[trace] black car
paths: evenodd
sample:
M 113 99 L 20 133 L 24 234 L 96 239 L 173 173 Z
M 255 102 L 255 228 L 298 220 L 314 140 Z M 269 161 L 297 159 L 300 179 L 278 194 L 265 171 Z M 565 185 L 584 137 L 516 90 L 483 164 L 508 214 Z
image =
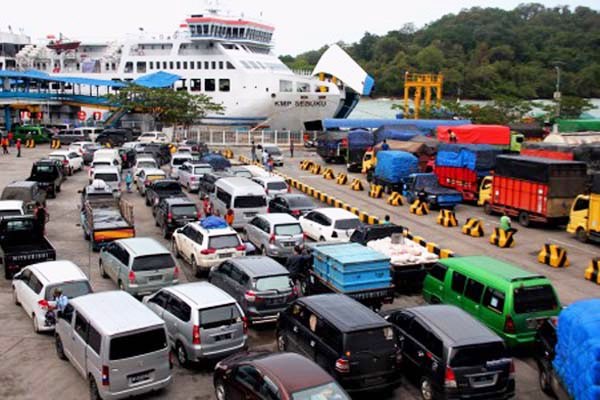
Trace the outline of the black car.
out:
M 187 198 L 178 197 L 176 198 L 166 198 L 161 201 L 155 209 L 155 221 L 157 226 L 160 227 L 164 238 L 169 238 L 174 230 L 185 225 L 190 222 L 197 221 L 200 217 L 200 212 L 195 203 Z
M 133 134 L 131 130 L 122 128 L 117 129 L 113 128 L 108 128 L 110 129 L 106 129 L 99 134 L 96 139 L 96 143 L 103 145 L 110 144 L 111 147 L 115 147 L 122 146 L 125 142 L 133 141 Z
M 535 356 L 539 372 L 539 379 L 540 389 L 551 398 L 562 400 L 570 399 L 568 392 L 554 369 L 553 362 L 556 355 L 557 334 L 556 330 L 557 319 L 551 318 L 544 321 L 538 329 L 536 335 L 536 352 Z
M 177 181 L 170 179 L 161 179 L 150 182 L 145 191 L 145 205 L 154 207 L 158 205 L 162 199 L 173 197 L 187 197 L 183 191 L 181 185 Z
M 197 140 L 188 139 L 181 143 L 183 145 L 192 147 L 191 148 L 193 153 L 199 153 L 200 155 L 201 156 L 205 154 L 209 153 L 209 151 L 208 147 L 205 143 L 196 141 Z
M 513 397 L 515 393 L 514 366 L 502 339 L 464 311 L 455 306 L 443 305 L 428 305 L 394 311 L 387 315 L 386 319 L 396 327 L 399 346 L 402 352 L 403 371 L 417 379 L 422 399 L 507 399 Z
M 274 322 L 280 313 L 284 311 L 289 304 L 297 298 L 297 291 L 290 278 L 288 270 L 270 257 L 262 256 L 249 256 L 245 257 L 234 257 L 211 269 L 207 280 L 231 295 L 243 309 L 249 323 L 266 322 Z
M 269 212 L 276 213 L 286 213 L 298 218 L 306 214 L 316 208 L 315 204 L 308 196 L 301 194 L 294 194 L 290 193 L 288 194 L 278 195 L 268 202 Z
M 46 191 L 48 197 L 55 198 L 57 193 L 61 191 L 61 187 L 64 177 L 61 163 L 57 160 L 43 159 L 33 163 L 30 176 L 26 181 L 37 182 L 39 187 L 40 188 Z
M 291 351 L 301 354 L 314 361 L 330 374 L 350 393 L 392 390 L 400 384 L 400 351 L 397 345 L 393 326 L 385 319 L 351 298 L 341 294 L 325 294 L 299 298 L 280 315 L 276 331 L 278 350 L 283 351 Z
M 93 160 L 94 154 L 96 151 L 101 149 L 102 147 L 101 145 L 94 143 L 90 143 L 92 144 L 85 144 L 83 147 L 83 152 L 82 157 L 85 165 L 89 165 L 91 164 Z
M 215 172 L 204 174 L 199 180 L 199 193 L 201 198 L 204 195 L 208 195 L 214 192 L 215 188 L 215 182 L 219 179 L 232 176 L 229 172 L 220 171 L 219 172 Z
M 152 153 L 154 154 L 154 158 L 158 161 L 160 165 L 165 165 L 171 161 L 171 154 L 170 150 L 169 145 L 165 144 L 153 143 L 149 143 L 145 145 L 143 152 Z
M 27 212 L 32 214 L 36 203 L 45 204 L 46 200 L 46 192 L 41 189 L 38 182 L 28 181 L 16 181 L 4 186 L 0 200 L 19 200 L 23 201 Z

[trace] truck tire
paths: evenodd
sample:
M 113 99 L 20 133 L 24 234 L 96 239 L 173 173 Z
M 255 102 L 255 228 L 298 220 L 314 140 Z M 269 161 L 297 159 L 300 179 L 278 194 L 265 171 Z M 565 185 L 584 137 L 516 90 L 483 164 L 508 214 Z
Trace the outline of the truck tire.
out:
M 93 376 L 90 375 L 88 379 L 89 381 L 89 386 L 90 400 L 101 400 L 97 385 Z
M 175 238 L 172 238 L 172 242 L 171 240 L 172 246 L 172 250 L 175 255 L 176 258 L 179 259 L 181 258 L 181 254 L 179 253 L 178 248 L 176 243 Z
M 194 256 L 192 256 L 191 261 L 191 265 L 192 271 L 195 277 L 200 277 L 201 273 L 200 274 L 200 270 L 198 267 Z
M 550 381 L 550 376 L 547 368 L 544 364 L 544 362 L 540 362 L 538 366 L 539 371 L 538 378 L 540 388 L 544 393 L 553 398 L 555 398 Z
M 581 228 L 578 228 L 575 235 L 577 240 L 581 242 L 582 243 L 586 243 L 588 240 L 588 235 L 584 228 L 580 227 Z
M 530 224 L 530 218 L 528 213 L 526 212 L 520 212 L 518 216 L 518 220 L 519 224 L 525 227 L 528 227 Z

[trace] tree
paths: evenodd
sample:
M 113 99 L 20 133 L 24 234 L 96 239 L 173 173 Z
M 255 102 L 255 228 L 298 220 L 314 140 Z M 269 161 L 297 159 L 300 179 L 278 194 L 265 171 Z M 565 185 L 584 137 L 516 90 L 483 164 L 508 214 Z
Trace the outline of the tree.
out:
M 214 103 L 211 98 L 203 94 L 193 95 L 185 91 L 175 91 L 171 88 L 149 88 L 133 84 L 121 89 L 115 94 L 107 95 L 109 104 L 126 110 L 129 112 L 137 112 L 151 115 L 156 123 L 163 125 L 181 125 L 188 126 L 205 117 L 208 112 L 221 114 L 225 109 L 222 105 Z

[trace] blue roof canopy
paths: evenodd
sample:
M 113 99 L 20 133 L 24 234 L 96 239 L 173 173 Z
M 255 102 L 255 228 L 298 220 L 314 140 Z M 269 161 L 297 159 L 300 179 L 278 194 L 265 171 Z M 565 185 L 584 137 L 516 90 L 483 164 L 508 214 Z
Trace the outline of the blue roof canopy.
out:
M 325 130 L 332 129 L 351 129 L 355 128 L 376 129 L 384 125 L 405 126 L 413 126 L 420 130 L 431 130 L 436 129 L 438 125 L 451 126 L 463 125 L 472 123 L 468 120 L 425 120 L 403 119 L 324 119 L 322 123 Z
M 126 85 L 119 81 L 106 80 L 86 78 L 61 76 L 52 76 L 40 71 L 31 69 L 23 72 L 4 70 L 0 70 L 0 78 L 11 78 L 19 80 L 27 79 L 48 81 L 51 82 L 58 82 L 74 84 L 80 84 L 94 86 L 125 87 Z
M 163 71 L 159 71 L 152 74 L 145 75 L 139 78 L 134 81 L 135 84 L 149 88 L 165 88 L 170 87 L 177 81 L 182 78 L 181 76 L 173 74 L 168 73 Z

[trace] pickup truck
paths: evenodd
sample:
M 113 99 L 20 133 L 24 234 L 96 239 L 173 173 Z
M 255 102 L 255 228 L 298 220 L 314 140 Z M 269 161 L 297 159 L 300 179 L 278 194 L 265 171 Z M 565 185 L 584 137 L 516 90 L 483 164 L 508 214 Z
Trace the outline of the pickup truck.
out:
M 133 210 L 133 205 L 113 194 L 112 189 L 101 181 L 96 181 L 91 185 L 87 186 L 81 193 L 81 207 L 80 218 L 84 239 L 91 241 L 91 246 L 93 251 L 99 251 L 100 247 L 104 244 L 114 240 L 135 237 L 135 230 Z
M 161 179 L 153 181 L 146 187 L 145 196 L 145 205 L 153 207 L 158 206 L 161 200 L 166 198 L 181 197 L 187 197 L 183 191 L 181 185 L 177 181 L 169 179 Z
M 55 198 L 56 194 L 60 192 L 62 183 L 64 180 L 64 176 L 61 165 L 55 160 L 44 159 L 34 162 L 30 175 L 27 181 L 38 182 L 38 186 L 46 192 L 48 197 Z
M 405 182 L 403 190 L 403 194 L 410 203 L 414 202 L 418 197 L 419 192 L 423 190 L 427 197 L 427 202 L 430 207 L 452 209 L 458 204 L 462 202 L 463 197 L 461 193 L 453 189 L 443 187 L 439 185 L 437 176 L 433 173 L 418 173 L 409 175 Z
M 342 243 L 321 242 L 308 244 L 306 247 L 312 255 L 312 262 L 301 282 L 303 296 L 322 293 L 339 293 L 344 294 L 377 311 L 381 309 L 384 303 L 389 304 L 393 302 L 395 291 L 390 272 L 389 257 L 356 243 Z
M 56 260 L 56 252 L 53 246 L 44 235 L 43 227 L 36 224 L 33 216 L 28 215 L 26 216 L 16 216 L 3 218 L 0 222 L 0 258 L 4 266 L 6 279 L 10 279 L 23 268 L 31 264 L 47 261 Z
M 422 289 L 423 281 L 427 273 L 438 259 L 438 256 L 430 252 L 424 247 L 403 237 L 405 227 L 393 224 L 378 224 L 376 225 L 361 225 L 354 232 L 350 238 L 350 242 L 358 243 L 380 252 L 385 255 L 390 257 L 390 262 L 393 280 L 396 290 L 408 292 Z M 401 235 L 400 240 L 398 244 L 394 244 L 392 240 L 392 235 Z

